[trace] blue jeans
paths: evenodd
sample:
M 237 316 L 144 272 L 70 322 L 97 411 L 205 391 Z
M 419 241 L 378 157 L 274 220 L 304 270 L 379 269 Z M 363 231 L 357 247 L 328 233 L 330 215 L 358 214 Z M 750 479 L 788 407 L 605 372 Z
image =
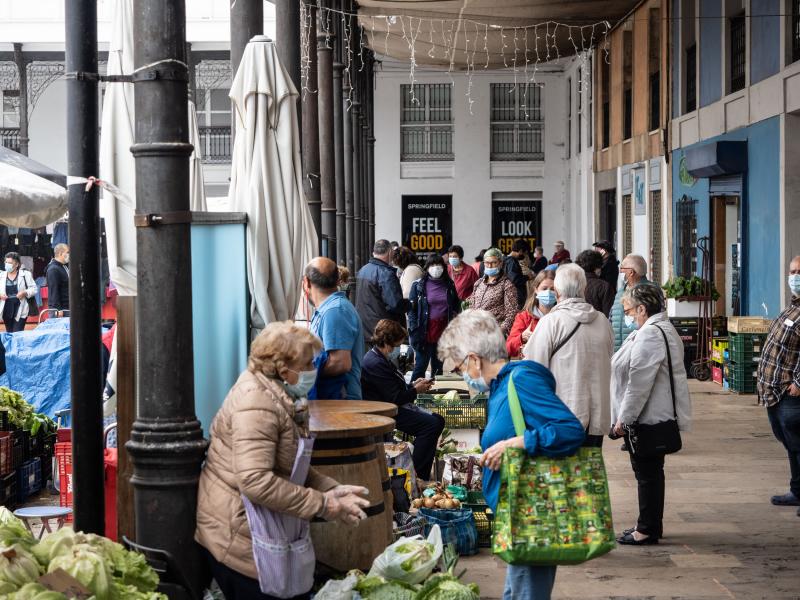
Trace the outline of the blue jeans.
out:
M 556 574 L 557 566 L 522 566 L 508 565 L 503 600 L 550 600 Z
M 431 366 L 431 376 L 434 377 L 438 374 L 442 374 L 443 363 L 438 358 L 438 348 L 437 344 L 432 344 L 424 342 L 414 347 L 415 357 L 415 365 L 411 379 L 412 383 L 419 378 L 424 377 L 427 368 L 430 363 Z
M 800 497 L 800 396 L 790 396 L 787 392 L 776 405 L 770 406 L 767 410 L 769 419 L 774 435 L 785 446 L 789 458 L 790 472 L 790 490 L 795 496 Z

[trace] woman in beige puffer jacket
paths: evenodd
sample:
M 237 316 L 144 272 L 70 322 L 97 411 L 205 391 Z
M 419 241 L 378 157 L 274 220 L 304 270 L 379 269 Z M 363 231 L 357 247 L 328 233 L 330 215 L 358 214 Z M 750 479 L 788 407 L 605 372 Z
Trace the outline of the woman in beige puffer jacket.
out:
M 305 329 L 287 322 L 269 324 L 252 344 L 247 370 L 240 375 L 213 421 L 210 432 L 210 445 L 199 483 L 196 540 L 206 549 L 212 572 L 227 600 L 269 598 L 259 590 L 250 532 L 242 498 L 243 494 L 253 503 L 306 520 L 319 516 L 328 520 L 357 521 L 365 516 L 360 507 L 368 506 L 368 501 L 357 495 L 362 488 L 340 485 L 334 480 L 310 468 L 304 488 L 289 481 L 296 455 L 299 436 L 308 436 L 308 410 L 295 411 L 295 396 L 306 397 L 308 389 L 298 391 L 305 381 L 314 381 L 313 356 L 321 347 L 320 341 Z

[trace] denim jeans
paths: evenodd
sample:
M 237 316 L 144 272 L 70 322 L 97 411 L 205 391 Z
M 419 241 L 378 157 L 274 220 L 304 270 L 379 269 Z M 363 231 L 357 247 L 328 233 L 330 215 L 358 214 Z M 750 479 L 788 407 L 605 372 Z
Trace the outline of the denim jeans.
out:
M 787 393 L 783 395 L 780 401 L 775 405 L 768 407 L 768 416 L 774 435 L 785 446 L 789 458 L 790 472 L 790 490 L 795 496 L 800 497 L 800 396 L 791 396 Z
M 508 565 L 503 600 L 550 600 L 556 574 L 556 566 L 522 566 Z
M 438 358 L 437 352 L 438 348 L 437 344 L 432 344 L 425 342 L 414 348 L 415 356 L 415 365 L 411 379 L 412 383 L 419 378 L 424 377 L 427 368 L 430 363 L 431 366 L 431 377 L 442 373 L 443 363 Z

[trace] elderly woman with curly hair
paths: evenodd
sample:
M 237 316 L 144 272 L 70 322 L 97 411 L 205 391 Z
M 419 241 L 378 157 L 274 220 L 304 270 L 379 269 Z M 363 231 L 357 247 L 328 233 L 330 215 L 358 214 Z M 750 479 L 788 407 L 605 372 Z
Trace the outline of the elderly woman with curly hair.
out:
M 342 485 L 310 468 L 304 485 L 297 485 L 290 480 L 301 435 L 308 438 L 308 414 L 305 398 L 317 377 L 312 362 L 314 354 L 321 349 L 321 342 L 308 331 L 289 322 L 270 323 L 252 343 L 248 366 L 231 389 L 211 425 L 209 449 L 199 484 L 196 539 L 205 550 L 211 571 L 227 600 L 274 598 L 261 592 L 253 552 L 251 533 L 246 516 L 243 497 L 274 512 L 306 520 L 316 517 L 354 523 L 366 517 L 362 509 L 368 505 L 364 488 Z M 307 593 L 295 598 L 308 598 Z

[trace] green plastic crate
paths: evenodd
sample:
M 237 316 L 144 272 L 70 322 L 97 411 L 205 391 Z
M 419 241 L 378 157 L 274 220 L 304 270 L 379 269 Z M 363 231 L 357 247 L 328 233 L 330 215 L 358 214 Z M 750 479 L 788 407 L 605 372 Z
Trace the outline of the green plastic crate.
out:
M 452 429 L 485 429 L 487 420 L 487 399 L 485 395 L 480 395 L 470 399 L 461 398 L 450 401 L 438 401 L 428 394 L 421 394 L 417 396 L 416 404 L 421 407 L 440 415 L 445 418 L 445 427 Z
M 729 334 L 729 345 L 728 349 L 732 356 L 737 353 L 740 354 L 748 352 L 756 354 L 760 354 L 766 340 L 766 334 Z
M 473 504 L 463 503 L 462 507 L 472 511 L 478 534 L 478 546 L 487 548 L 492 546 L 492 539 L 494 514 L 488 506 L 484 503 Z

